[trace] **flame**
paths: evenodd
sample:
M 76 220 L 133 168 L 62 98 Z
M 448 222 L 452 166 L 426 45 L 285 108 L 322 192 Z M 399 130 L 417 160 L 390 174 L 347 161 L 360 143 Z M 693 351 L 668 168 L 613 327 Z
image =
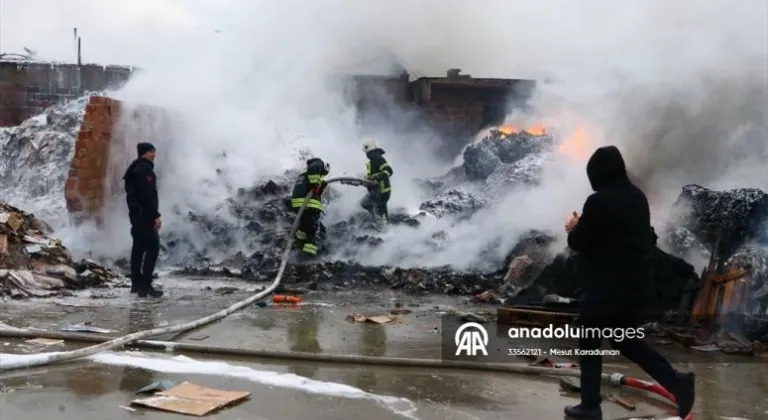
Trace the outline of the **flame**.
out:
M 557 146 L 557 151 L 578 160 L 586 160 L 590 155 L 590 149 L 591 145 L 587 131 L 584 127 L 579 127 L 563 138 L 565 139 Z M 505 124 L 497 127 L 496 130 L 500 133 L 502 138 L 519 133 L 523 131 L 535 136 L 543 136 L 549 134 L 544 124 L 538 122 L 522 130 L 517 126 L 510 124 Z
M 565 139 L 557 148 L 558 152 L 568 155 L 579 160 L 586 160 L 590 154 L 590 149 L 587 132 L 584 128 L 579 128 L 565 138 Z
M 506 136 L 508 136 L 519 132 L 518 128 L 512 125 L 502 125 L 497 128 L 498 131 L 502 134 Z
M 541 123 L 535 123 L 535 124 L 525 129 L 526 132 L 532 135 L 539 136 L 543 136 L 547 134 L 547 132 L 545 126 Z
M 542 123 L 536 123 L 531 126 L 527 128 L 520 130 L 517 126 L 509 124 L 502 125 L 496 128 L 498 131 L 505 136 L 519 133 L 523 131 L 535 136 L 542 136 L 547 134 L 545 127 Z

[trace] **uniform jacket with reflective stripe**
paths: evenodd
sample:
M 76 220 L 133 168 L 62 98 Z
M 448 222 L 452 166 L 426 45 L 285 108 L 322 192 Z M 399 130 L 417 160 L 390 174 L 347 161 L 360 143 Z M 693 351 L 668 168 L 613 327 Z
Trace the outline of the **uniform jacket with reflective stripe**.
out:
M 291 206 L 294 208 L 298 208 L 302 206 L 309 191 L 321 185 L 324 179 L 324 175 L 309 172 L 305 169 L 299 176 L 295 182 L 291 198 Z M 322 210 L 321 197 L 315 194 L 307 203 L 307 208 Z
M 389 177 L 393 175 L 393 170 L 383 156 L 385 152 L 381 149 L 377 148 L 367 152 L 368 161 L 366 164 L 366 176 L 371 179 L 375 179 L 378 183 L 378 190 L 383 193 L 390 192 L 391 190 L 391 185 Z

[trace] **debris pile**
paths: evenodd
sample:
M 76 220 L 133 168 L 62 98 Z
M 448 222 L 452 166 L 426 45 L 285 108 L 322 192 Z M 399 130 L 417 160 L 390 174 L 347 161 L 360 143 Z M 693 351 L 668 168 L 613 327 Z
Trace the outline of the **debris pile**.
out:
M 463 154 L 464 163 L 462 165 L 468 179 L 474 181 L 485 181 L 501 166 L 511 166 L 533 155 L 537 155 L 542 153 L 552 146 L 552 137 L 545 135 L 535 135 L 524 131 L 512 133 L 497 129 L 492 129 L 487 137 L 467 147 Z
M 734 254 L 736 250 L 751 240 L 765 241 L 768 230 L 768 195 L 762 191 L 754 188 L 738 189 L 726 191 L 713 191 L 697 185 L 685 185 L 675 205 L 678 215 L 677 225 L 690 231 L 711 253 L 717 245 L 721 257 L 727 258 Z
M 5 295 L 15 298 L 55 296 L 65 293 L 67 289 L 77 289 L 102 286 L 107 280 L 119 277 L 117 274 L 89 260 L 74 262 L 69 252 L 59 241 L 48 237 L 52 230 L 50 226 L 33 216 L 5 203 L 0 203 L 0 296 Z
M 18 126 L 10 127 L 0 127 L 0 192 L 4 201 L 13 203 L 47 221 L 57 228 L 68 223 L 64 197 L 64 188 L 74 151 L 75 141 L 82 123 L 85 108 L 91 95 L 76 99 L 61 102 L 45 110 L 42 114 L 28 119 Z

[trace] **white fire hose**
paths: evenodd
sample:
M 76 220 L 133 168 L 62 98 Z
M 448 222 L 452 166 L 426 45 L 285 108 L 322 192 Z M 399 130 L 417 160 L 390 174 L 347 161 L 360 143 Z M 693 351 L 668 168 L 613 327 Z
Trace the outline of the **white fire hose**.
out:
M 20 358 L 9 361 L 0 361 L 0 372 L 15 370 L 75 360 L 88 357 L 98 353 L 122 347 L 136 341 L 167 334 L 176 334 L 199 328 L 219 320 L 230 315 L 235 312 L 247 307 L 271 294 L 280 284 L 286 267 L 300 219 L 313 192 L 311 190 L 306 197 L 304 203 L 298 212 L 291 230 L 289 240 L 283 253 L 281 263 L 273 283 L 263 290 L 250 297 L 238 302 L 223 310 L 205 317 L 185 323 L 166 327 L 151 329 L 130 334 L 98 344 L 72 351 L 38 354 L 39 357 Z M 374 182 L 352 177 L 337 177 L 326 180 L 328 184 L 339 182 L 350 185 L 370 186 Z

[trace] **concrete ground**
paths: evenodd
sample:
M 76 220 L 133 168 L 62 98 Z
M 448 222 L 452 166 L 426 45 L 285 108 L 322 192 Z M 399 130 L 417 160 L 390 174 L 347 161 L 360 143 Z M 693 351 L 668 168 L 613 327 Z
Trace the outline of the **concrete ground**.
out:
M 137 389 L 159 380 L 189 381 L 203 386 L 252 392 L 248 401 L 206 417 L 228 420 L 358 419 L 363 416 L 370 420 L 401 419 L 563 419 L 562 406 L 576 402 L 575 396 L 562 394 L 555 379 L 520 375 L 426 369 L 405 369 L 216 358 L 188 355 L 192 359 L 168 360 L 172 354 L 123 351 L 94 360 L 0 374 L 0 420 L 27 420 L 57 417 L 62 420 L 145 419 L 158 420 L 180 418 L 180 415 L 129 406 Z M 364 293 L 347 292 L 308 294 L 304 301 L 328 306 L 303 306 L 299 308 L 253 307 L 187 336 L 178 341 L 210 345 L 275 350 L 384 356 L 438 358 L 440 353 L 439 315 L 434 309 L 435 304 L 466 308 L 459 300 L 441 297 L 429 300 L 383 291 Z M 0 321 L 16 327 L 35 327 L 54 331 L 68 325 L 88 321 L 93 325 L 125 333 L 193 320 L 217 311 L 249 295 L 254 285 L 232 280 L 168 279 L 162 279 L 167 297 L 156 302 L 129 297 L 126 289 L 94 289 L 69 298 L 3 302 Z M 696 420 L 732 418 L 760 419 L 768 417 L 768 365 L 752 359 L 690 353 L 690 361 L 678 366 L 698 372 Z M 652 413 L 664 418 L 670 407 L 632 393 L 621 394 L 639 405 L 634 413 L 606 401 L 603 406 L 606 419 L 630 418 Z M 372 315 L 388 313 L 396 299 L 413 311 L 396 324 L 352 323 L 344 319 L 350 311 Z M 76 348 L 75 344 L 44 346 L 0 338 L 0 353 L 34 353 Z M 606 367 L 606 371 L 641 374 L 623 365 Z M 669 349 L 677 360 L 688 360 L 685 351 Z M 476 312 L 495 311 L 495 306 L 469 308 Z

